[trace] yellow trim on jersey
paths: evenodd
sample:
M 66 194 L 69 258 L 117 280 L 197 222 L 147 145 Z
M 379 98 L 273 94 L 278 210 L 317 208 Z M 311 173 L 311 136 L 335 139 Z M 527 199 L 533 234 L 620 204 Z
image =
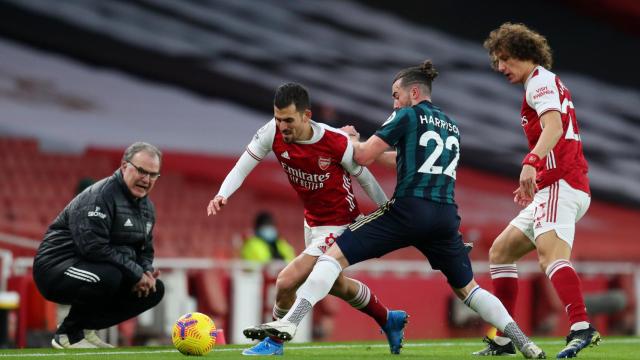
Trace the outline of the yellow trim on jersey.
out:
M 347 227 L 352 231 L 356 230 L 360 227 L 367 223 L 372 221 L 381 216 L 389 210 L 390 206 L 395 202 L 395 198 L 388 201 L 375 211 L 367 215 L 356 221 L 352 224 Z

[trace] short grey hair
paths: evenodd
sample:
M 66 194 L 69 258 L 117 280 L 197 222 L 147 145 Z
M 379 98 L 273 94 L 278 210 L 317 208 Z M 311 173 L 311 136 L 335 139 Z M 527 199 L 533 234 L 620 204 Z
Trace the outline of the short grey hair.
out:
M 151 144 L 144 142 L 135 142 L 128 147 L 124 152 L 122 160 L 125 161 L 131 161 L 134 155 L 140 152 L 146 152 L 153 155 L 157 156 L 161 163 L 162 160 L 162 152 L 158 148 Z

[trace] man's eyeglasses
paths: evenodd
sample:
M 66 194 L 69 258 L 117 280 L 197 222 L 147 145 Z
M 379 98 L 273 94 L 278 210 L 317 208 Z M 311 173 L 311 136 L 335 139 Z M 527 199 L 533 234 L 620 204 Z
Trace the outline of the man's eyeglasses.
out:
M 141 167 L 137 166 L 131 162 L 129 161 L 126 162 L 128 163 L 136 169 L 139 175 L 143 177 L 148 176 L 153 180 L 158 179 L 156 178 L 160 177 L 160 173 L 158 172 L 150 172 Z

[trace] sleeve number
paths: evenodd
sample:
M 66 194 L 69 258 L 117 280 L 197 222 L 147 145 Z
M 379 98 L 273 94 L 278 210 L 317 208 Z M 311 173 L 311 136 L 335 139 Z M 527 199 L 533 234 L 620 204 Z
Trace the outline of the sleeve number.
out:
M 426 147 L 429 141 L 432 140 L 436 142 L 436 147 L 423 164 L 418 170 L 418 172 L 432 174 L 444 174 L 456 179 L 456 169 L 460 154 L 459 147 L 459 142 L 457 138 L 453 136 L 450 136 L 444 141 L 438 133 L 434 131 L 428 131 L 423 133 L 419 140 L 419 144 Z M 456 149 L 454 157 L 447 167 L 443 170 L 442 166 L 436 166 L 434 165 L 443 152 L 443 148 L 453 151 L 454 145 Z

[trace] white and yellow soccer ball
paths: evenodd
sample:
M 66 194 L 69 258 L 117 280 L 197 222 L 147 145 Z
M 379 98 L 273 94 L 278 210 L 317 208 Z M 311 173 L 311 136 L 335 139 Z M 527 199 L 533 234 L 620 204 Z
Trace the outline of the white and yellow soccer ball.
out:
M 216 342 L 216 327 L 212 319 L 208 316 L 202 313 L 196 312 L 192 312 L 181 316 L 174 324 L 172 332 L 172 340 L 175 347 L 179 352 L 185 355 L 193 355 L 200 356 L 209 353 L 213 348 Z

